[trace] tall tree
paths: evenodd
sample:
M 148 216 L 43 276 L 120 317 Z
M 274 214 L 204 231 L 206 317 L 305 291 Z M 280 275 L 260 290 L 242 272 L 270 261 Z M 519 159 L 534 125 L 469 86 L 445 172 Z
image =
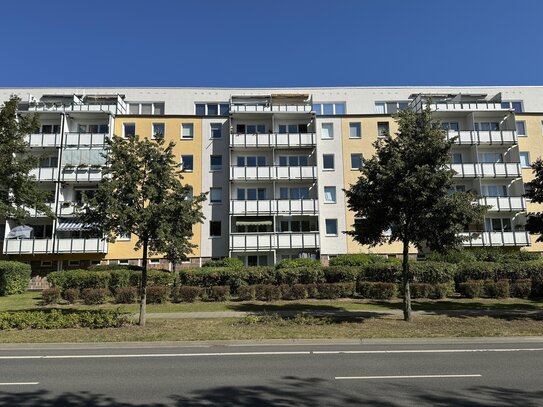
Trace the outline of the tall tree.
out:
M 25 139 L 26 135 L 36 132 L 39 127 L 39 118 L 36 114 L 23 116 L 16 114 L 20 100 L 17 96 L 12 96 L 9 101 L 5 102 L 0 109 L 0 218 L 5 217 L 21 220 L 29 216 L 28 208 L 36 209 L 52 217 L 53 215 L 49 207 L 45 204 L 47 193 L 38 188 L 38 184 L 29 173 L 31 169 L 37 167 L 39 160 L 38 156 L 30 154 L 29 146 Z
M 162 138 L 155 140 L 141 139 L 137 136 L 125 139 L 116 136 L 107 142 L 106 153 L 107 160 L 103 178 L 94 197 L 90 198 L 81 212 L 82 220 L 107 237 L 108 241 L 114 241 L 116 236 L 130 234 L 135 235 L 138 239 L 135 245 L 135 250 L 142 249 L 142 263 L 143 267 L 140 288 L 140 310 L 139 325 L 145 325 L 148 257 L 150 253 L 160 253 L 165 250 L 172 251 L 175 246 L 177 255 L 190 253 L 195 246 L 190 242 L 193 225 L 203 221 L 202 202 L 206 199 L 204 194 L 192 198 L 190 186 L 181 184 L 182 175 L 173 153 L 174 143 L 166 145 Z
M 348 234 L 361 244 L 373 246 L 383 243 L 402 242 L 402 282 L 404 298 L 404 320 L 411 321 L 410 275 L 408 258 L 409 246 L 413 245 L 420 250 L 426 247 L 432 250 L 442 250 L 460 245 L 463 239 L 459 234 L 464 231 L 467 225 L 481 222 L 486 208 L 474 203 L 476 197 L 469 193 L 449 193 L 454 183 L 452 178 L 454 173 L 448 165 L 451 159 L 450 151 L 453 141 L 447 141 L 440 125 L 433 120 L 430 108 L 426 107 L 422 112 L 418 113 L 410 109 L 401 110 L 396 117 L 400 129 L 394 138 L 388 133 L 385 138 L 374 143 L 377 152 L 371 159 L 365 160 L 358 181 L 346 191 L 349 207 L 355 214 L 357 220 Z
M 534 177 L 528 184 L 526 195 L 526 197 L 530 199 L 532 203 L 543 204 L 543 161 L 540 156 L 536 161 L 531 164 Z M 528 215 L 526 227 L 530 233 L 539 235 L 536 242 L 543 242 L 543 212 L 530 212 Z

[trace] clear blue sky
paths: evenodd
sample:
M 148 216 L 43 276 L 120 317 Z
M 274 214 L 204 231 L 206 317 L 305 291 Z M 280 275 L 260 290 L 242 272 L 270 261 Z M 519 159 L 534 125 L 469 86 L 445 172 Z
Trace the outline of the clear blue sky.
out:
M 198 86 L 225 87 L 437 85 L 543 85 L 543 0 L 372 0 L 118 0 L 19 0 L 2 2 L 0 10 L 0 43 L 2 54 L 0 65 L 0 86 Z

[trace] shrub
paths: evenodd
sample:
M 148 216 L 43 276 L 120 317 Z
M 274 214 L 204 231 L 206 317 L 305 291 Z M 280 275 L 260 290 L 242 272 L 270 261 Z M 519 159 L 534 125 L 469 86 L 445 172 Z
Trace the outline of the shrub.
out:
M 210 260 L 201 265 L 203 266 L 201 267 L 213 267 L 211 268 L 223 267 L 233 269 L 240 269 L 244 267 L 244 263 L 240 259 L 234 258 L 222 258 L 224 259 L 216 260 Z
M 148 270 L 148 285 L 151 286 L 155 285 L 158 286 L 168 286 L 172 287 L 178 284 L 178 272 L 173 273 L 166 270 Z
M 84 288 L 81 293 L 81 297 L 85 305 L 96 305 L 105 303 L 107 299 L 107 290 L 103 288 Z
M 7 296 L 7 295 L 24 293 L 28 286 L 31 276 L 31 269 L 30 265 L 24 263 L 13 261 L 0 261 L 0 296 Z
M 356 282 L 360 275 L 362 271 L 361 267 L 347 266 L 332 266 L 324 269 L 324 278 L 327 283 L 352 282 Z
M 268 284 L 273 284 L 276 280 L 276 275 L 274 267 L 250 267 L 243 270 L 242 274 L 243 280 L 247 285 Z
M 415 299 L 418 298 L 429 298 L 433 292 L 433 287 L 431 284 L 423 283 L 411 283 L 410 286 L 411 297 Z
M 278 270 L 285 268 L 301 268 L 299 267 L 306 268 L 320 268 L 321 266 L 320 262 L 317 260 L 306 258 L 298 258 L 296 259 L 287 259 L 283 260 L 276 264 L 275 268 Z
M 110 277 L 109 288 L 112 294 L 116 295 L 117 291 L 121 288 L 126 288 L 131 286 L 130 281 L 130 277 L 132 273 L 130 270 L 112 270 L 108 273 L 110 273 Z M 136 287 L 136 285 L 133 286 Z
M 76 288 L 70 288 L 65 290 L 62 294 L 62 297 L 71 304 L 73 304 L 79 299 L 80 295 L 80 290 Z
M 245 301 L 255 300 L 256 298 L 256 288 L 253 284 L 248 286 L 240 286 L 237 291 L 238 297 L 240 300 Z
M 436 252 L 429 253 L 426 257 L 426 261 L 442 262 L 451 263 L 458 264 L 456 263 L 472 262 L 476 261 L 476 257 L 472 250 L 462 249 L 452 249 L 442 253 Z
M 391 259 L 381 256 L 370 254 L 359 253 L 357 254 L 351 254 L 339 255 L 330 259 L 329 264 L 331 266 L 363 266 L 371 264 L 389 262 L 398 262 L 399 260 L 395 259 Z
M 440 299 L 444 298 L 454 293 L 454 284 L 452 283 L 440 283 L 442 284 L 437 284 L 433 285 L 432 289 L 431 298 Z
M 263 301 L 275 301 L 280 300 L 282 295 L 280 286 L 269 284 L 259 284 L 255 286 L 255 293 L 256 299 Z
M 57 288 L 53 287 L 53 288 L 46 289 L 42 291 L 42 299 L 43 303 L 48 305 L 51 304 L 57 304 L 60 300 L 61 299 L 60 290 Z
M 474 262 L 470 263 L 465 263 L 459 264 L 456 274 L 455 279 L 457 285 L 464 282 L 476 280 L 486 280 L 490 279 L 492 280 L 497 279 L 498 276 L 502 267 L 500 264 L 491 262 Z
M 384 263 L 376 263 L 367 265 L 361 268 L 361 272 L 359 276 L 359 281 L 380 282 L 394 283 L 400 280 L 402 269 L 402 264 L 395 262 L 386 262 Z
M 349 297 L 353 296 L 355 292 L 356 283 L 326 283 L 324 284 L 317 284 L 318 297 L 324 299 L 333 299 Z
M 230 296 L 230 287 L 228 286 L 212 286 L 208 291 L 208 297 L 210 300 L 217 301 L 225 301 L 229 300 Z
M 141 271 L 142 267 L 134 265 L 103 265 L 97 264 L 99 265 L 92 265 L 88 267 L 89 272 L 90 271 L 102 271 L 121 270 L 136 270 Z
M 307 291 L 308 298 L 317 298 L 318 296 L 318 291 L 317 284 L 306 284 L 305 287 Z
M 171 293 L 171 287 L 164 285 L 149 285 L 146 290 L 147 294 L 147 303 L 151 303 L 160 304 L 165 303 L 169 300 Z
M 308 293 L 306 285 L 302 284 L 295 284 L 291 286 L 284 286 L 281 288 L 282 292 L 282 298 L 286 300 L 297 300 L 304 299 L 308 297 Z
M 130 304 L 136 302 L 136 300 L 138 296 L 138 290 L 134 287 L 120 287 L 116 289 L 115 294 L 115 302 L 121 304 Z
M 395 283 L 387 282 L 369 282 L 363 281 L 358 283 L 358 291 L 364 298 L 373 299 L 389 300 L 397 295 L 397 286 Z
M 307 267 L 302 266 L 295 268 L 281 268 L 275 271 L 275 284 L 285 284 L 289 285 L 298 284 L 307 284 L 316 283 L 324 281 L 324 272 L 320 266 L 316 268 L 312 267 Z
M 193 302 L 197 300 L 202 293 L 202 288 L 194 286 L 179 286 L 174 289 L 172 294 L 174 302 Z
M 491 298 L 508 298 L 510 294 L 510 285 L 508 280 L 503 279 L 498 281 L 488 280 L 484 282 L 484 291 L 485 295 Z
M 457 268 L 455 265 L 442 262 L 425 261 L 410 262 L 410 270 L 414 282 L 419 283 L 424 283 L 434 285 L 434 284 L 449 283 L 454 281 Z
M 519 279 L 511 284 L 511 296 L 517 298 L 527 298 L 531 295 L 532 289 L 532 281 L 529 279 Z
M 459 284 L 459 293 L 468 298 L 475 298 L 482 297 L 484 290 L 484 280 L 469 280 Z

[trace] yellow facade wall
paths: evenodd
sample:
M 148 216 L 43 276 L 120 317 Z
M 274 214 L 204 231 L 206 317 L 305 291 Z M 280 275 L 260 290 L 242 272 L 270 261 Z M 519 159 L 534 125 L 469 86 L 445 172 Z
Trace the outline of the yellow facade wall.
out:
M 352 117 L 346 117 L 342 119 L 342 135 L 344 188 L 348 189 L 350 185 L 355 184 L 360 174 L 358 170 L 351 170 L 351 154 L 358 153 L 362 153 L 364 158 L 369 158 L 375 154 L 375 149 L 372 144 L 378 139 L 378 122 L 388 122 L 391 134 L 395 134 L 398 129 L 397 123 L 392 117 L 382 116 L 364 116 L 356 117 Z M 402 244 L 399 242 L 381 245 L 374 247 L 364 246 L 354 241 L 351 237 L 347 237 L 347 253 L 372 253 L 389 255 L 402 253 Z M 361 138 L 350 138 L 349 127 L 349 123 L 361 123 Z M 354 223 L 354 213 L 349 210 L 346 205 L 346 223 L 349 230 Z M 409 254 L 417 254 L 416 248 L 410 247 Z
M 184 172 L 183 177 L 183 182 L 192 186 L 194 195 L 199 195 L 202 191 L 201 173 L 202 131 L 202 122 L 200 118 L 175 117 L 157 116 L 116 116 L 114 134 L 120 136 L 123 134 L 123 123 L 134 123 L 136 127 L 136 134 L 143 138 L 151 138 L 153 123 L 165 123 L 165 132 L 164 136 L 167 143 L 172 141 L 176 144 L 174 148 L 174 153 L 180 163 L 181 155 L 193 155 L 193 172 Z M 134 236 L 130 241 L 122 241 L 118 240 L 114 243 L 109 243 L 108 252 L 105 259 L 137 259 L 142 257 L 142 250 L 135 251 L 134 246 L 137 240 Z M 200 257 L 201 224 L 196 224 L 193 228 L 194 235 L 191 242 L 197 246 L 188 257 Z M 194 135 L 193 139 L 181 139 L 182 123 L 192 123 L 193 127 Z M 150 256 L 153 257 L 162 257 L 160 256 Z

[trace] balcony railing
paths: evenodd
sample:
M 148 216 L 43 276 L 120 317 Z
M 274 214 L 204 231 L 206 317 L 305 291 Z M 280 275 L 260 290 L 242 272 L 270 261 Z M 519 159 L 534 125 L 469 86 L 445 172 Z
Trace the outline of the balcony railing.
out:
M 61 176 L 61 181 L 71 182 L 69 181 L 78 182 L 99 182 L 102 178 L 102 166 L 91 167 L 93 166 L 76 166 L 78 167 L 65 166 L 62 171 Z
M 487 206 L 490 206 L 489 211 L 496 212 L 521 212 L 526 210 L 526 199 L 523 197 L 483 197 L 479 199 L 479 204 Z
M 303 179 L 316 179 L 317 173 L 317 166 L 283 166 L 247 167 L 242 167 L 232 166 L 230 169 L 230 180 L 263 180 L 294 179 L 298 180 Z
M 311 147 L 315 146 L 316 142 L 315 133 L 258 133 L 254 134 L 236 133 L 232 133 L 230 136 L 230 147 L 241 147 L 272 148 L 290 148 Z
M 457 173 L 453 177 L 460 178 L 477 178 L 481 177 L 494 178 L 517 178 L 521 176 L 521 168 L 520 163 L 466 163 L 464 164 L 451 164 L 451 168 Z
M 66 136 L 64 144 L 66 146 L 105 146 L 105 141 L 108 137 L 108 133 L 88 133 L 72 132 L 68 132 Z
M 35 112 L 62 112 L 79 111 L 98 112 L 117 113 L 121 114 L 124 113 L 124 109 L 118 103 L 52 103 L 39 102 L 35 103 L 28 104 L 28 111 Z
M 461 235 L 469 236 L 468 240 L 464 241 L 462 245 L 469 247 L 496 246 L 530 246 L 530 237 L 528 232 L 524 231 L 511 231 L 509 232 L 489 232 L 465 233 Z
M 25 136 L 25 141 L 32 147 L 59 147 L 61 144 L 61 133 L 34 133 Z
M 41 181 L 57 181 L 58 179 L 58 169 L 55 167 L 37 167 L 39 168 L 34 168 L 30 170 L 30 175 L 35 177 L 36 180 Z
M 461 145 L 472 145 L 487 144 L 491 145 L 495 144 L 500 145 L 512 145 L 517 144 L 518 140 L 516 131 L 511 130 L 493 131 L 472 131 L 468 130 L 462 131 L 447 131 L 447 140 L 455 139 L 454 143 Z
M 268 103 L 230 103 L 230 113 L 270 113 L 274 112 L 297 113 L 311 113 L 312 109 L 312 105 L 309 103 Z
M 315 199 L 302 199 L 298 200 L 230 200 L 230 213 L 233 215 L 271 215 L 275 214 L 302 215 L 314 215 L 318 214 L 318 201 Z
M 431 103 L 430 106 L 431 110 L 438 111 L 485 111 L 504 110 L 508 110 L 501 107 L 501 102 L 490 102 L 480 101 L 478 102 L 439 102 Z
M 274 232 L 270 233 L 232 233 L 230 236 L 230 250 L 237 251 L 268 251 L 278 249 L 314 249 L 320 247 L 319 232 L 287 232 L 277 233 Z
M 107 243 L 105 239 L 97 238 L 63 238 L 57 239 L 48 238 L 44 239 L 8 239 L 4 240 L 4 254 L 42 254 L 65 253 L 107 253 Z

